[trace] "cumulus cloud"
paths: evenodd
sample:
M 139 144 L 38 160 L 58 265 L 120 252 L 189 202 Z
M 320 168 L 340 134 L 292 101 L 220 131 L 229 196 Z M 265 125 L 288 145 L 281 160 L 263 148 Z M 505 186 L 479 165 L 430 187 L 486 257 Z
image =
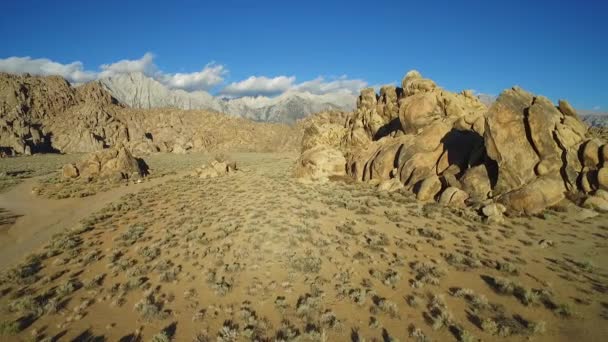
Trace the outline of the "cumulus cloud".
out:
M 114 63 L 110 64 L 104 64 L 99 67 L 103 70 L 99 73 L 99 77 L 102 78 L 115 76 L 121 74 L 135 72 L 140 72 L 146 75 L 152 76 L 159 71 L 154 63 L 154 54 L 147 52 L 143 57 L 139 59 L 131 60 L 124 59 Z
M 256 76 L 252 76 L 242 81 L 231 83 L 222 89 L 220 93 L 224 95 L 232 97 L 247 96 L 254 96 L 259 95 L 270 96 L 280 94 L 290 89 L 295 81 L 295 77 L 280 76 L 272 78 L 270 78 L 263 76 L 258 77 Z
M 108 77 L 115 77 L 123 74 L 135 72 L 142 73 L 156 80 L 171 89 L 181 89 L 189 91 L 200 90 L 209 91 L 223 84 L 228 71 L 224 65 L 213 63 L 206 64 L 200 71 L 188 73 L 168 73 L 161 70 L 155 63 L 155 56 L 148 52 L 138 59 L 125 59 L 112 63 L 100 65 L 96 70 L 86 70 L 80 61 L 63 64 L 46 58 L 16 57 L 10 57 L 0 60 L 0 71 L 17 74 L 26 73 L 43 76 L 58 75 L 73 83 L 82 83 Z M 350 79 L 346 76 L 327 79 L 321 76 L 312 80 L 296 83 L 296 77 L 282 75 L 277 77 L 253 76 L 243 80 L 232 82 L 219 91 L 221 95 L 229 97 L 254 96 L 274 96 L 289 91 L 307 92 L 320 95 L 330 93 L 337 93 L 358 94 L 361 89 L 368 85 L 365 81 L 358 79 Z
M 359 79 L 348 79 L 345 74 L 337 79 L 328 82 L 324 77 L 320 76 L 310 81 L 303 82 L 294 86 L 294 90 L 305 91 L 315 94 L 322 94 L 338 92 L 343 92 L 355 95 L 359 93 L 361 89 L 367 87 L 367 82 Z
M 45 58 L 33 59 L 30 57 L 9 57 L 5 59 L 0 59 L 0 71 L 16 74 L 27 73 L 44 76 L 54 75 L 58 75 L 63 77 L 69 81 L 75 83 L 80 83 L 94 80 L 97 76 L 95 72 L 85 71 L 82 63 L 78 61 L 67 64 L 58 63 Z
M 242 81 L 234 82 L 228 85 L 219 92 L 222 94 L 230 97 L 251 96 L 258 96 L 256 95 L 270 96 L 280 94 L 289 91 L 307 92 L 319 95 L 330 93 L 345 93 L 357 95 L 361 89 L 367 86 L 367 82 L 357 79 L 348 79 L 346 75 L 329 81 L 322 76 L 316 78 L 312 80 L 299 83 L 295 83 L 296 78 L 292 76 L 279 76 L 272 78 L 261 76 L 252 76 Z
M 208 64 L 199 72 L 187 73 L 163 74 L 158 77 L 160 82 L 171 88 L 175 88 L 187 90 L 208 90 L 220 84 L 224 81 L 224 75 L 228 73 L 228 70 L 222 65 L 212 63 Z
M 5 59 L 0 59 L 0 71 L 16 74 L 28 73 L 41 76 L 58 75 L 73 83 L 82 83 L 102 78 L 113 77 L 126 73 L 139 72 L 155 79 L 168 87 L 173 89 L 196 90 L 209 90 L 223 82 L 227 69 L 222 65 L 211 63 L 206 65 L 202 70 L 190 73 L 166 73 L 160 70 L 154 62 L 155 56 L 151 53 L 147 53 L 138 59 L 125 59 L 109 64 L 102 64 L 97 71 L 85 70 L 82 62 L 78 61 L 67 64 L 62 64 L 45 58 L 35 59 L 28 57 L 9 57 Z

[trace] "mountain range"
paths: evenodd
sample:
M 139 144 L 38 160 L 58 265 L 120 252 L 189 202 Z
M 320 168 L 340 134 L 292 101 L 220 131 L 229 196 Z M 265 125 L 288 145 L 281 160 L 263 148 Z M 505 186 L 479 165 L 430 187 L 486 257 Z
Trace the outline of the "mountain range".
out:
M 133 108 L 144 109 L 156 108 L 203 109 L 249 119 L 256 121 L 284 123 L 291 124 L 313 113 L 329 110 L 335 110 L 352 111 L 355 107 L 357 96 L 347 92 L 336 92 L 318 95 L 303 91 L 292 90 L 275 97 L 258 96 L 254 97 L 243 97 L 232 99 L 215 96 L 203 91 L 188 91 L 170 89 L 156 80 L 141 73 L 127 73 L 100 79 L 100 83 L 119 101 Z

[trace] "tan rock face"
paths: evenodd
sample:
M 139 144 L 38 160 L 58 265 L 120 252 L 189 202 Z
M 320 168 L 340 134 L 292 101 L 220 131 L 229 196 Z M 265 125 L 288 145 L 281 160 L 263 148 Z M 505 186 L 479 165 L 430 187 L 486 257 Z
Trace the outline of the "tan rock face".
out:
M 371 88 L 362 91 L 357 108 L 344 122 L 345 135 L 335 126 L 315 127 L 306 140 L 340 150 L 345 157 L 347 174 L 359 181 L 381 184 L 381 188 L 392 188 L 397 180 L 406 190 L 415 191 L 419 200 L 437 199 L 445 205 L 462 206 L 469 204 L 483 204 L 489 201 L 500 203 L 511 214 L 535 214 L 563 200 L 568 192 L 595 193 L 608 182 L 607 172 L 602 167 L 608 158 L 608 146 L 600 139 L 589 139 L 587 128 L 570 105 L 562 99 L 557 107 L 544 97 L 533 95 L 518 87 L 504 91 L 490 108 L 486 108 L 469 90 L 458 94 L 445 91 L 416 71 L 409 71 L 403 79 L 401 88 L 383 87 L 377 96 Z M 338 146 L 335 138 L 327 138 L 333 130 L 343 137 Z M 491 220 L 501 221 L 503 216 L 493 215 Z
M 67 164 L 63 166 L 62 171 L 62 176 L 65 178 L 76 178 L 79 176 L 79 172 L 77 168 L 74 164 Z
M 318 146 L 304 152 L 297 161 L 294 171 L 294 176 L 303 180 L 314 181 L 323 181 L 335 176 L 345 176 L 345 170 L 346 160 L 340 151 L 326 146 Z
M 196 169 L 191 175 L 202 179 L 209 178 L 214 178 L 219 177 L 224 175 L 228 175 L 238 171 L 237 165 L 235 161 L 225 160 L 222 161 L 214 160 L 205 165 Z
M 466 206 L 465 202 L 470 196 L 464 191 L 458 188 L 454 187 L 448 187 L 442 192 L 440 197 L 439 202 L 440 203 L 447 206 L 460 207 L 464 207 Z
M 421 181 L 417 194 L 417 199 L 421 201 L 425 201 L 432 200 L 440 191 L 442 186 L 441 182 L 437 176 L 431 176 Z
M 83 160 L 76 164 L 68 164 L 63 167 L 62 173 L 64 178 L 76 178 L 118 180 L 130 179 L 143 177 L 148 173 L 144 162 L 135 158 L 127 148 L 123 146 L 118 147 L 94 152 L 86 156 Z

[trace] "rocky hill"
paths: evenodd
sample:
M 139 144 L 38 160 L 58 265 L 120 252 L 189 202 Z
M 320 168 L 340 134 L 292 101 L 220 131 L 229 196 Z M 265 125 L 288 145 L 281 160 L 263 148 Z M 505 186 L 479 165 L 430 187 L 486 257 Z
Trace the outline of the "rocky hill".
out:
M 441 89 L 431 80 L 423 78 L 417 71 L 411 71 L 403 78 L 402 87 L 383 87 L 377 95 L 372 87 L 362 91 L 357 104 L 357 109 L 348 116 L 344 124 L 339 123 L 344 119 L 315 121 L 306 129 L 302 144 L 303 153 L 297 163 L 295 175 L 301 178 L 315 180 L 347 175 L 358 181 L 375 183 L 385 190 L 403 189 L 415 192 L 420 201 L 436 200 L 443 204 L 458 207 L 467 205 L 483 208 L 486 215 L 500 217 L 505 210 L 514 214 L 534 214 L 559 203 L 567 197 L 594 207 L 608 208 L 608 144 L 591 133 L 568 102 L 560 100 L 557 106 L 543 96 L 537 96 L 517 87 L 505 90 L 488 108 L 469 90 L 457 94 Z
M 59 76 L 38 77 L 0 73 L 0 152 L 5 155 L 26 154 L 41 152 L 90 152 L 121 144 L 127 146 L 137 154 L 159 151 L 183 153 L 189 150 L 197 151 L 227 149 L 235 151 L 275 151 L 296 149 L 296 135 L 293 128 L 281 124 L 257 123 L 248 120 L 202 110 L 158 109 L 149 110 L 128 108 L 112 96 L 101 83 L 95 81 L 75 88 Z
M 219 112 L 256 121 L 286 123 L 291 123 L 312 113 L 334 109 L 351 111 L 354 107 L 357 98 L 351 94 L 338 92 L 320 95 L 297 91 L 289 91 L 276 97 L 245 97 L 233 99 L 227 99 L 215 97 L 204 91 L 189 92 L 181 90 L 172 90 L 155 80 L 140 73 L 129 73 L 101 79 L 101 84 L 116 98 L 121 102 L 133 108 L 141 108 L 145 109 L 170 107 L 180 109 L 201 109 Z

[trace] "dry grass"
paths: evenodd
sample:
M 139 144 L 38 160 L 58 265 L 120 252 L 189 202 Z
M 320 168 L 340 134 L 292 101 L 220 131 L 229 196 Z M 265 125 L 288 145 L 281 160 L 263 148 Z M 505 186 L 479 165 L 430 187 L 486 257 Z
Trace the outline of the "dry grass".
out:
M 546 341 L 567 340 L 573 335 L 582 340 L 594 340 L 606 335 L 605 321 L 608 317 L 607 215 L 579 222 L 575 211 L 551 212 L 542 217 L 509 219 L 503 226 L 483 224 L 474 212 L 455 211 L 435 205 L 420 205 L 408 193 L 380 193 L 365 184 L 332 183 L 303 185 L 290 178 L 294 156 L 273 154 L 230 154 L 244 170 L 214 180 L 180 176 L 124 197 L 86 220 L 80 226 L 55 236 L 46 247 L 4 273 L 0 282 L 0 338 L 75 339 L 80 336 L 110 340 L 197 341 L 257 341 L 430 340 L 488 341 L 505 339 Z M 200 166 L 191 156 L 158 155 L 148 163 L 163 175 Z M 554 246 L 539 248 L 540 240 L 551 240 Z

